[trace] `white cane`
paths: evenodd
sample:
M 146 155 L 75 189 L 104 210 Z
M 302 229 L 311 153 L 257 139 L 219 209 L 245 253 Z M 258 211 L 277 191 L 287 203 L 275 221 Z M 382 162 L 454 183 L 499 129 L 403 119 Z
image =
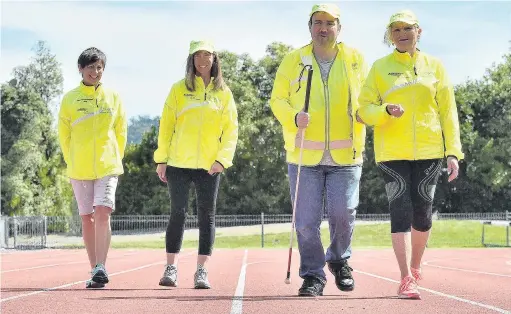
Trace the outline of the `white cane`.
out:
M 300 174 L 302 161 L 303 149 L 303 145 L 305 134 L 305 128 L 301 129 L 300 151 L 296 182 L 293 204 L 291 230 L 289 252 L 288 258 L 287 275 L 285 282 L 286 284 L 290 284 L 290 271 L 292 255 L 292 250 L 294 234 L 295 226 L 295 218 L 296 206 L 298 197 L 298 193 Z M 308 113 L 311 84 L 312 77 L 313 71 L 311 66 L 308 66 L 309 70 L 306 91 L 305 99 L 304 112 Z

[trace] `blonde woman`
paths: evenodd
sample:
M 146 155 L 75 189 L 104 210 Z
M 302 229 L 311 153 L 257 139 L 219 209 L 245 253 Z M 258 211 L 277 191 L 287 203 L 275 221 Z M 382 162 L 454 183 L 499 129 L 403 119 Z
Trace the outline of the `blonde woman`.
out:
M 215 219 L 216 203 L 221 173 L 232 164 L 238 137 L 237 111 L 232 93 L 223 80 L 220 61 L 212 43 L 205 41 L 192 41 L 187 59 L 186 77 L 173 85 L 165 103 L 159 127 L 158 147 L 154 154 L 154 161 L 158 163 L 156 171 L 161 181 L 168 184 L 171 203 L 171 213 L 166 235 L 167 264 L 159 285 L 177 287 L 177 262 L 182 243 L 190 185 L 194 183 L 197 199 L 197 212 L 199 223 L 199 248 L 194 283 L 195 289 L 207 289 L 211 287 L 207 275 L 206 265 L 212 252 L 215 235 Z
M 385 41 L 389 46 L 395 46 L 394 51 L 374 63 L 359 97 L 360 108 L 357 113 L 357 120 L 374 127 L 374 148 L 376 161 L 385 181 L 391 217 L 391 229 L 392 243 L 401 274 L 401 282 L 398 289 L 398 297 L 403 298 L 419 299 L 418 282 L 422 277 L 420 264 L 432 226 L 432 205 L 437 182 L 441 169 L 443 158 L 447 158 L 447 166 L 450 182 L 458 176 L 459 167 L 458 161 L 465 157 L 461 148 L 457 110 L 452 86 L 441 62 L 437 59 L 419 50 L 417 46 L 422 32 L 415 14 L 407 9 L 392 15 L 386 28 Z

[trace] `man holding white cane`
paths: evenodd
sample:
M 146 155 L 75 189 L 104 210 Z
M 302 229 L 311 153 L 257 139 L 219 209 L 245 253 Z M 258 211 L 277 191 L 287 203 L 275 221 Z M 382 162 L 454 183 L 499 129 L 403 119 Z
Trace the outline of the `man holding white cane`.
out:
M 313 5 L 309 18 L 309 28 L 312 39 L 311 43 L 288 54 L 283 60 L 277 72 L 270 102 L 273 113 L 282 125 L 286 151 L 294 220 L 300 256 L 300 277 L 304 279 L 299 296 L 321 296 L 327 279 L 324 270 L 326 264 L 335 277 L 336 286 L 343 291 L 354 290 L 354 282 L 348 260 L 351 255 L 351 241 L 359 198 L 359 184 L 361 175 L 365 140 L 365 126 L 356 120 L 355 113 L 358 108 L 357 98 L 364 81 L 367 68 L 362 55 L 356 50 L 336 41 L 341 28 L 339 7 L 331 4 Z M 320 227 L 325 209 L 328 215 L 330 231 L 330 244 L 325 254 L 320 235 Z M 310 96 L 308 110 L 304 108 L 306 93 Z M 306 83 L 313 72 L 309 91 Z

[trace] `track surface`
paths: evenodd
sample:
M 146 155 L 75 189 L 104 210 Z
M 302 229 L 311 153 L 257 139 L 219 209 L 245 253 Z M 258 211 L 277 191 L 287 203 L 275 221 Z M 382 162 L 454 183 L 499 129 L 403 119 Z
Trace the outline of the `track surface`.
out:
M 107 265 L 111 281 L 105 289 L 89 290 L 84 288 L 89 269 L 85 250 L 6 251 L 1 254 L 1 313 L 189 313 L 301 313 L 436 313 L 511 313 L 511 249 L 490 249 L 427 249 L 424 259 L 423 273 L 424 279 L 421 283 L 422 301 L 400 300 L 396 298 L 399 275 L 392 249 L 372 250 L 355 250 L 349 264 L 354 268 L 355 291 L 347 293 L 336 289 L 333 276 L 327 270 L 328 282 L 322 297 L 316 298 L 297 297 L 297 292 L 302 282 L 298 275 L 299 253 L 293 253 L 291 285 L 284 284 L 287 262 L 287 250 L 276 249 L 216 250 L 209 265 L 209 279 L 214 288 L 209 290 L 193 290 L 193 277 L 195 269 L 196 251 L 184 251 L 179 261 L 178 288 L 159 287 L 158 282 L 163 272 L 165 257 L 164 250 L 110 250 Z

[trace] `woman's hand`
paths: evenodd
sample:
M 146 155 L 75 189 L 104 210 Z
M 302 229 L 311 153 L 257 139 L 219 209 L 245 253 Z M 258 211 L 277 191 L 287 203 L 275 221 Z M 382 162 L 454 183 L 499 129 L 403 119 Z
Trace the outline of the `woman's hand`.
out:
M 208 174 L 212 175 L 216 173 L 220 173 L 223 172 L 224 168 L 219 162 L 215 161 L 208 172 Z
M 159 178 L 162 182 L 167 183 L 166 172 L 167 165 L 165 164 L 158 164 L 156 170 L 156 172 Z
M 450 182 L 458 177 L 459 171 L 459 164 L 457 158 L 450 156 L 447 159 L 447 166 L 448 176 L 449 174 L 448 182 Z

